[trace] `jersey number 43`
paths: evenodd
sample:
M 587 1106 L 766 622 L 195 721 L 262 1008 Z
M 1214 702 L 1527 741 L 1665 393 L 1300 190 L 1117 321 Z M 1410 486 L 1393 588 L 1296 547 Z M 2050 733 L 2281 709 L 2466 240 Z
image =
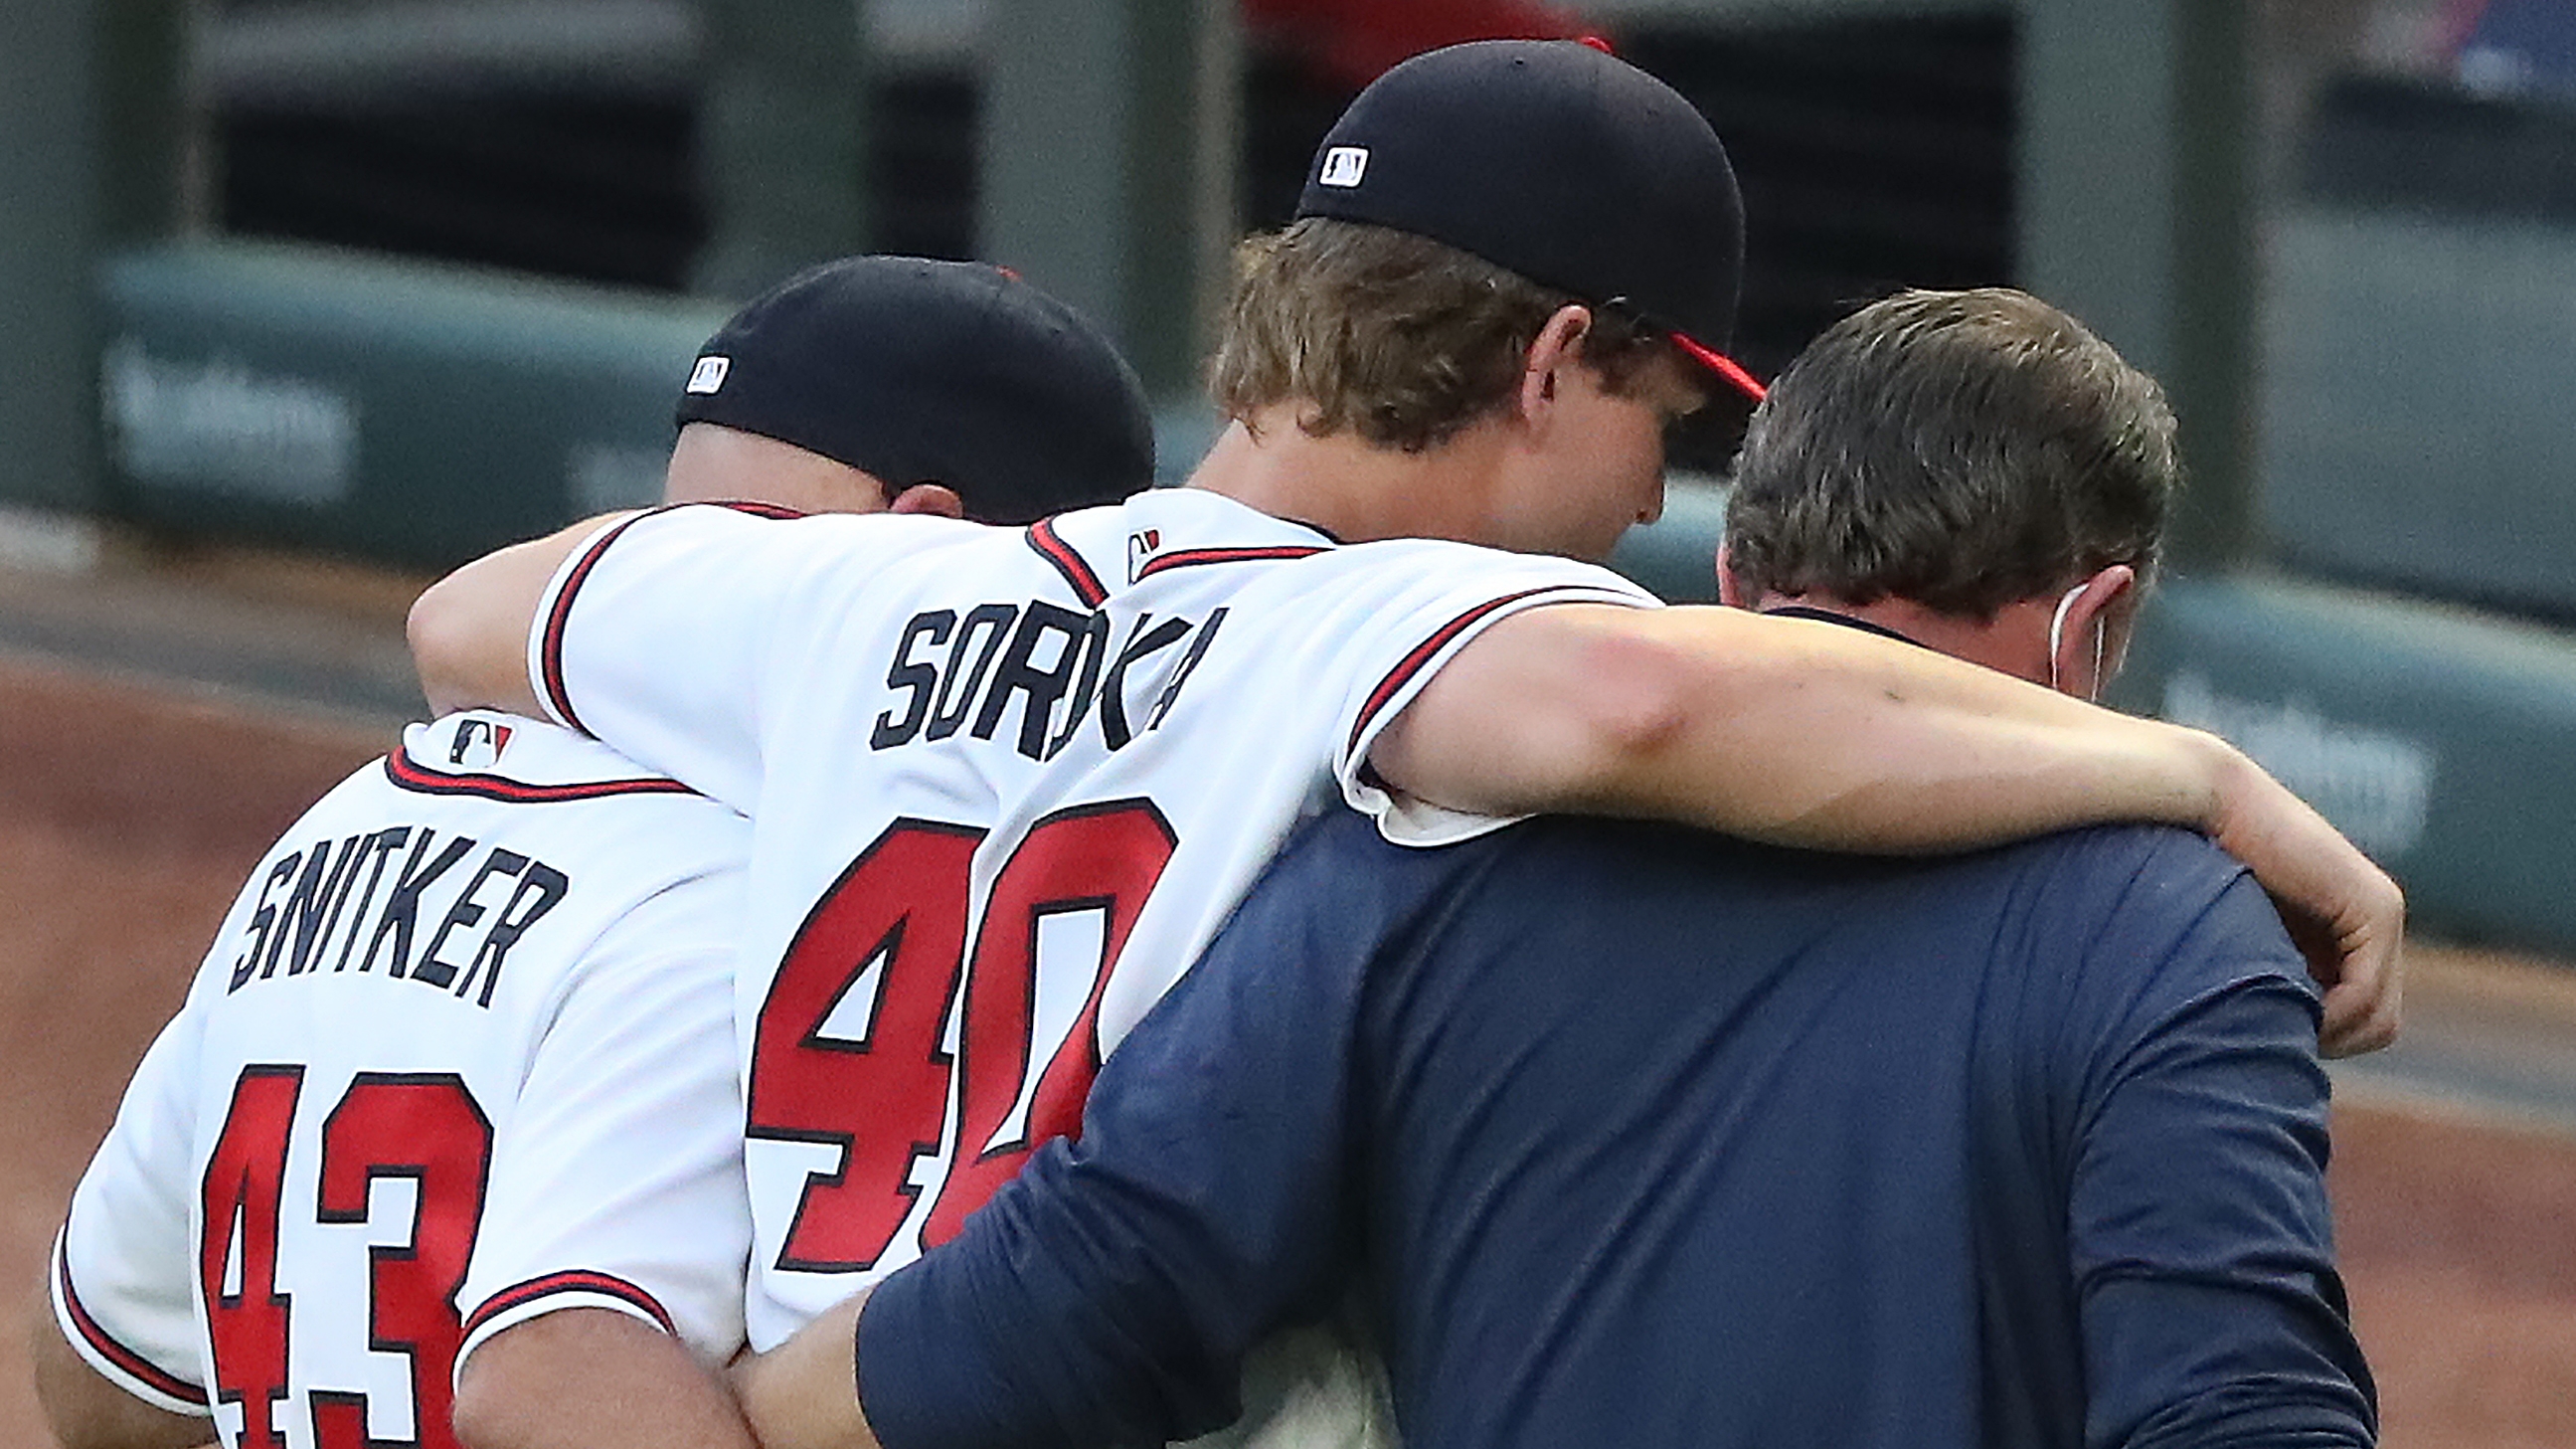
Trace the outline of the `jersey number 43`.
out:
M 368 1249 L 367 1342 L 350 1344 L 321 1372 L 355 1374 L 365 1350 L 398 1353 L 409 1359 L 414 1443 L 428 1449 L 452 1447 L 450 1378 L 461 1334 L 456 1298 L 477 1233 L 489 1168 L 492 1128 L 460 1078 L 452 1074 L 359 1073 L 323 1122 L 314 1222 L 367 1225 L 374 1182 L 403 1177 L 416 1185 L 408 1241 Z M 296 1382 L 315 1383 L 317 1365 L 296 1374 L 290 1360 L 291 1295 L 278 1287 L 284 1183 L 305 1068 L 253 1063 L 242 1071 L 202 1183 L 203 1231 L 199 1267 L 218 1400 L 242 1407 L 242 1449 L 277 1449 L 288 1441 L 276 1413 Z M 386 1442 L 369 1434 L 367 1399 L 353 1389 L 307 1388 L 314 1443 L 318 1449 L 381 1449 Z
M 946 1241 L 1040 1143 L 1077 1132 L 1083 1100 L 1099 1064 L 1096 1018 L 1110 967 L 1171 855 L 1177 838 L 1151 801 L 1131 799 L 1058 811 L 1034 826 L 997 872 L 970 961 L 966 961 L 970 866 L 985 832 L 971 827 L 900 818 L 869 845 L 816 905 L 786 953 L 759 1016 L 748 1092 L 747 1137 L 828 1144 L 844 1150 L 838 1173 L 809 1173 L 776 1265 L 792 1271 L 849 1272 L 875 1266 L 916 1207 L 915 1161 L 938 1152 L 948 1131 L 952 1066 L 957 1080 L 956 1150 L 920 1235 L 926 1246 Z M 958 1061 L 942 1045 L 961 970 L 966 978 Z M 1073 997 L 1060 980 L 1041 985 L 1070 958 L 1082 974 L 1079 1010 L 1063 1019 Z

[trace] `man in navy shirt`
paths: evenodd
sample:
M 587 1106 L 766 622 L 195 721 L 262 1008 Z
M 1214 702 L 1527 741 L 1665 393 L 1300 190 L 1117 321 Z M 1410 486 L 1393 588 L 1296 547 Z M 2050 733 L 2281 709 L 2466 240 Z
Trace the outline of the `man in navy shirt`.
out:
M 1328 1308 L 1357 1275 L 1409 1445 L 2347 1445 L 2373 1442 L 2375 1403 L 2332 1258 L 2316 991 L 2270 905 L 2240 867 L 2195 835 L 2155 828 L 2103 828 L 1939 862 L 1788 853 L 1663 827 L 1550 818 L 1430 852 L 1387 846 L 1358 817 L 1333 816 L 1301 833 L 1194 970 L 1123 1043 L 1094 1084 L 1082 1142 L 1049 1146 L 948 1244 L 834 1315 L 744 1378 L 747 1407 L 772 1448 L 1156 1443 L 1225 1422 L 1249 1344 Z M 2088 696 L 2116 664 L 2171 501 L 2172 421 L 2154 385 L 2065 316 L 2015 292 L 1900 295 L 1835 327 L 1782 376 L 1747 436 L 1722 566 L 1731 600 L 1886 630 Z

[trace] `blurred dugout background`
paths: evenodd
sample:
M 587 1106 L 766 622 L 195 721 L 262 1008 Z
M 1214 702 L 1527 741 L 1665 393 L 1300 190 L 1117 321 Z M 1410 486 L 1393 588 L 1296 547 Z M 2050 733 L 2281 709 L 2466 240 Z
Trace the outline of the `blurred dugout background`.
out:
M 1599 33 L 1699 102 L 1735 154 L 1748 204 L 1751 264 L 1737 351 L 1767 374 L 1842 310 L 1899 286 L 2016 282 L 2070 308 L 2167 382 L 2196 476 L 2177 567 L 2133 660 L 2122 703 L 2217 729 L 2244 745 L 2406 878 L 2422 923 L 2456 938 L 2576 951 L 2576 416 L 2559 401 L 2576 379 L 2576 8 L 2558 0 L 1403 0 L 52 0 L 0 8 L 0 312 L 12 374 L 0 397 L 0 490 L 13 550 L 80 562 L 103 536 L 248 541 L 420 571 L 654 491 L 685 359 L 735 300 L 816 259 L 865 248 L 1004 261 L 1107 322 L 1164 401 L 1164 472 L 1184 474 L 1212 427 L 1193 382 L 1229 240 L 1286 218 L 1315 138 L 1359 85 L 1407 53 L 1475 35 Z M 1673 597 L 1707 597 L 1729 426 L 1684 440 L 1672 510 L 1620 562 Z

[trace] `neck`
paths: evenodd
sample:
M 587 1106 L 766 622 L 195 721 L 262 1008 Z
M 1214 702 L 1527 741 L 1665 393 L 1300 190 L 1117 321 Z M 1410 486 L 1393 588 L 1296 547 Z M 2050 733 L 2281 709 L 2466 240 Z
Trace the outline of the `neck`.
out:
M 1943 613 L 1911 600 L 1888 597 L 1864 605 L 1822 594 L 1787 595 L 1765 594 L 1757 606 L 1765 610 L 1793 605 L 1845 615 L 1888 628 L 1925 647 L 2044 686 L 2049 678 L 2044 643 L 2035 642 L 2030 619 L 2023 617 L 2033 605 L 2031 600 L 2007 605 L 1989 620 Z M 2039 617 L 2037 639 L 2045 640 L 2045 613 Z
M 784 442 L 729 427 L 700 422 L 681 428 L 665 473 L 664 502 L 675 503 L 716 500 L 769 502 L 808 513 L 871 513 L 887 509 L 893 492 L 869 473 Z
M 1261 410 L 1250 422 L 1231 421 L 1188 482 L 1269 514 L 1320 527 L 1348 543 L 1411 536 L 1483 542 L 1491 532 L 1488 503 L 1500 440 L 1488 426 L 1472 427 L 1444 444 L 1416 453 L 1371 445 L 1351 434 L 1314 437 L 1299 427 L 1291 404 Z

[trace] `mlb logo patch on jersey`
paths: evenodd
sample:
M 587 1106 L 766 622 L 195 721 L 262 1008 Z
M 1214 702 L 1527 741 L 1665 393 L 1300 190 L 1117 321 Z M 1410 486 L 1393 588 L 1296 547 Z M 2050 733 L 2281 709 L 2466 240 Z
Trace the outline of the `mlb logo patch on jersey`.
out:
M 693 395 L 715 394 L 720 389 L 729 371 L 730 363 L 729 356 L 711 355 L 698 358 L 685 387 L 685 393 Z
M 484 719 L 468 718 L 458 722 L 450 750 L 450 765 L 468 769 L 487 769 L 497 766 L 512 736 L 512 727 Z
M 1357 188 L 1362 182 L 1370 152 L 1364 147 L 1337 146 L 1326 150 L 1318 180 L 1319 185 L 1338 188 Z
M 1160 548 L 1159 529 L 1147 529 L 1130 533 L 1127 550 L 1128 580 L 1131 585 L 1139 580 L 1143 566 Z

